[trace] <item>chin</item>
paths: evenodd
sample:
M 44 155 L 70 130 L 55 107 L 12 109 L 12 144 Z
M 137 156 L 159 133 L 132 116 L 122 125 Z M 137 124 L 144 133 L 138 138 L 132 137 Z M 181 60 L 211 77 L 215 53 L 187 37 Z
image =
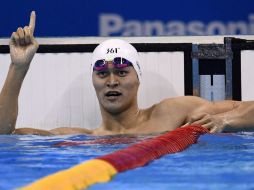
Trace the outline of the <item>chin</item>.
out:
M 113 104 L 110 105 L 108 104 L 103 106 L 104 110 L 110 113 L 115 114 L 121 113 L 124 109 L 123 106 L 122 106 L 118 104 L 115 104 L 111 105 Z
M 125 107 L 124 104 L 125 101 L 122 100 L 125 100 L 121 97 L 114 98 L 110 98 L 103 96 L 105 97 L 101 98 L 100 104 L 103 109 L 107 112 L 116 114 L 120 112 L 122 112 L 122 111 L 124 108 Z

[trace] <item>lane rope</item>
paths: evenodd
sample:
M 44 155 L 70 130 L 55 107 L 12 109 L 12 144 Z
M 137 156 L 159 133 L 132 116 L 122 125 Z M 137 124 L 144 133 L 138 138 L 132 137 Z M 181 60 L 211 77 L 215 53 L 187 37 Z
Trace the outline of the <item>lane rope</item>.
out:
M 200 126 L 189 125 L 164 134 L 151 139 L 148 139 L 112 153 L 102 156 L 96 158 L 77 165 L 69 169 L 60 171 L 54 174 L 45 177 L 31 184 L 19 189 L 24 190 L 78 190 L 84 189 L 94 184 L 110 181 L 117 173 L 132 169 L 143 166 L 154 160 L 159 158 L 164 155 L 182 151 L 198 141 L 199 136 L 209 132 L 208 130 Z

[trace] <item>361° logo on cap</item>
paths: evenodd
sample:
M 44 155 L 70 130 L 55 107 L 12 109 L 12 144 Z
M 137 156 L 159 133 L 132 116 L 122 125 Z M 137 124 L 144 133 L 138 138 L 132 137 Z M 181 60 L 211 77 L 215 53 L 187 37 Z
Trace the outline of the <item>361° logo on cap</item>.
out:
M 107 50 L 106 54 L 113 53 L 118 53 L 118 50 L 121 48 L 107 48 Z

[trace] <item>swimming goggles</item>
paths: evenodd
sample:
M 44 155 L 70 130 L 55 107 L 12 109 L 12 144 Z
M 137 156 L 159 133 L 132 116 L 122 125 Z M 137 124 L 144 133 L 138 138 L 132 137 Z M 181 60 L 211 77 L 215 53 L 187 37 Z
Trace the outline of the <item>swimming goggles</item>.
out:
M 113 67 L 119 69 L 125 68 L 129 66 L 133 66 L 131 62 L 124 58 L 120 57 L 115 57 L 112 61 Z M 102 60 L 97 60 L 94 65 L 93 70 L 96 71 L 100 71 L 108 69 L 108 63 L 109 61 L 104 60 L 106 59 L 100 59 Z

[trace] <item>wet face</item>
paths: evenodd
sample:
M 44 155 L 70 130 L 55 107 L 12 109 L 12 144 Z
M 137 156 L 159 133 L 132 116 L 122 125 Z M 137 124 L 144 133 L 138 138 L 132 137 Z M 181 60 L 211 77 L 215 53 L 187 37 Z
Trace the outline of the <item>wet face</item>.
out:
M 137 102 L 137 94 L 139 83 L 135 69 L 131 66 L 125 68 L 119 69 L 113 67 L 113 65 L 109 62 L 108 69 L 101 71 L 93 71 L 93 83 L 101 108 L 110 113 L 116 113 L 114 114 L 120 113 L 132 107 L 132 106 L 136 106 Z

